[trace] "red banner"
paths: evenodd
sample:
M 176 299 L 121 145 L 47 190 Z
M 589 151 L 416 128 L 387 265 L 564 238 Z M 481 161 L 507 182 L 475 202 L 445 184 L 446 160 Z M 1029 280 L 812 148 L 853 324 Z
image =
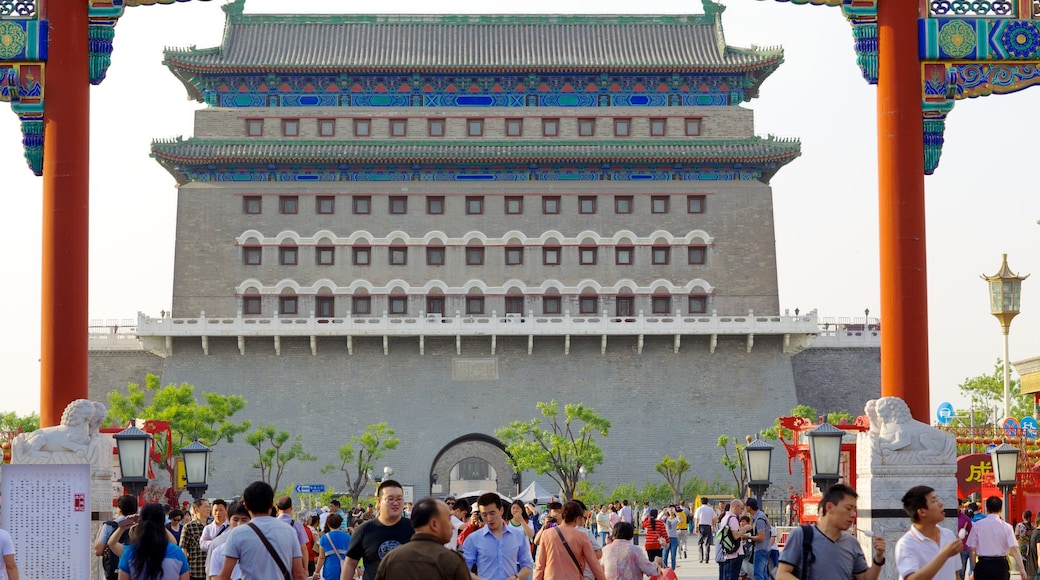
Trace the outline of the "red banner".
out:
M 983 482 L 992 482 L 992 460 L 990 454 L 980 453 L 958 456 L 956 476 L 958 489 L 958 497 L 963 498 L 973 493 L 982 491 Z

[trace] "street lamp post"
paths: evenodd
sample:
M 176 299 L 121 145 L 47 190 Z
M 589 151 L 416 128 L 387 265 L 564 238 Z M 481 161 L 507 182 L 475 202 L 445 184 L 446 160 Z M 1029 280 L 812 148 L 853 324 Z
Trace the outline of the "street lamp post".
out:
M 756 437 L 754 441 L 745 446 L 746 464 L 748 465 L 749 479 L 748 485 L 758 502 L 761 508 L 762 504 L 762 497 L 771 483 L 770 478 L 772 446 Z
M 113 436 L 116 441 L 119 460 L 120 474 L 120 482 L 128 494 L 136 497 L 140 495 L 148 483 L 148 468 L 151 434 L 144 432 L 131 424 L 127 428 Z
M 185 469 L 186 488 L 195 500 L 202 498 L 208 488 L 208 461 L 212 449 L 196 440 L 180 450 L 183 458 Z
M 844 431 L 825 422 L 808 432 L 811 460 L 813 471 L 812 478 L 822 494 L 831 486 L 837 483 L 839 479 L 841 448 Z
M 994 478 L 994 482 L 1003 494 L 1003 515 L 1005 522 L 1009 522 L 1010 510 L 1009 504 L 1011 490 L 1015 487 L 1017 480 L 1017 465 L 1019 449 L 1006 443 L 1002 443 L 991 451 Z
M 1013 318 L 1019 313 L 1021 293 L 1021 282 L 1030 275 L 1021 276 L 1012 272 L 1007 264 L 1007 254 L 1002 254 L 1002 263 L 999 271 L 991 276 L 984 275 L 980 277 L 988 282 L 992 315 L 997 318 L 1001 325 L 1003 336 L 1003 369 L 1004 391 L 1004 417 L 1009 417 L 1011 413 L 1010 406 L 1010 379 L 1008 338 L 1010 326 Z

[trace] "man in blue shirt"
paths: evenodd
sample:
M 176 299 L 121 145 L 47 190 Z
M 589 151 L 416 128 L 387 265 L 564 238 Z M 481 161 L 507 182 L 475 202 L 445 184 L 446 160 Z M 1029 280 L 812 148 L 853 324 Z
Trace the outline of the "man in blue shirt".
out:
M 469 534 L 463 545 L 463 551 L 467 566 L 471 568 L 476 564 L 476 573 L 485 580 L 524 580 L 530 576 L 533 566 L 528 540 L 521 529 L 506 524 L 503 515 L 504 510 L 501 499 L 496 493 L 487 493 L 479 497 L 477 502 L 479 512 L 485 524 L 483 527 Z

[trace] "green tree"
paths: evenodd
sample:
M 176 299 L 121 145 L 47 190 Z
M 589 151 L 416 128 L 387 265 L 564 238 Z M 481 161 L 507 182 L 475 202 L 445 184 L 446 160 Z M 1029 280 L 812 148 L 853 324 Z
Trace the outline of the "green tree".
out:
M 375 424 L 368 425 L 362 434 L 353 436 L 349 441 L 338 450 L 340 465 L 328 464 L 322 469 L 323 474 L 335 471 L 342 471 L 345 477 L 346 491 L 352 498 L 351 506 L 356 504 L 370 481 L 372 471 L 375 467 L 375 462 L 384 456 L 386 451 L 396 449 L 401 439 L 395 436 L 395 431 L 389 427 L 387 421 Z
M 683 488 L 682 483 L 683 476 L 691 467 L 689 462 L 681 453 L 677 458 L 673 459 L 669 455 L 665 455 L 661 462 L 655 466 L 655 470 L 662 475 L 665 479 L 672 492 L 673 502 L 678 503 L 680 499 L 681 492 Z
M 668 484 L 664 483 L 655 483 L 648 481 L 644 483 L 641 490 L 637 493 L 636 500 L 638 503 L 649 502 L 651 506 L 661 506 L 667 503 L 672 494 Z
M 721 460 L 722 465 L 730 472 L 733 477 L 735 485 L 732 489 L 735 497 L 741 498 L 746 497 L 746 483 L 748 480 L 747 467 L 743 450 L 747 443 L 740 443 L 737 439 L 725 434 L 721 434 L 717 441 L 717 446 L 723 450 L 723 456 Z M 735 452 L 731 455 L 729 447 L 732 443 Z
M 700 479 L 695 476 L 691 476 L 687 482 L 683 485 L 680 497 L 688 502 L 693 502 L 696 497 L 700 495 L 714 493 L 712 485 Z
M 277 430 L 274 425 L 268 424 L 258 428 L 246 437 L 247 443 L 257 451 L 258 457 L 257 461 L 253 463 L 253 467 L 260 469 L 260 478 L 269 484 L 274 489 L 278 489 L 286 465 L 293 460 L 306 461 L 315 461 L 316 457 L 304 450 L 301 438 L 298 434 L 289 445 L 291 434 L 286 430 Z
M 777 440 L 782 431 L 783 439 L 790 441 L 792 437 L 791 431 L 781 427 L 779 418 L 777 418 L 773 426 L 763 431 L 761 435 L 763 439 Z M 795 417 L 801 417 L 815 422 L 819 420 L 820 415 L 815 408 L 807 405 L 798 405 L 789 412 L 786 416 Z M 830 412 L 826 416 L 827 422 L 833 424 L 840 424 L 844 421 L 850 423 L 855 421 L 855 416 L 845 411 Z
M 583 480 L 578 483 L 576 490 L 576 498 L 581 499 L 590 510 L 594 510 L 597 506 L 606 502 L 606 494 L 603 484 L 593 484 L 585 480 Z
M 976 410 L 975 425 L 992 425 L 994 419 L 1003 420 L 1004 398 L 1003 375 L 1003 362 L 1001 358 L 997 358 L 991 374 L 965 378 L 963 382 L 958 386 L 961 395 L 969 399 Z M 1012 377 L 1009 381 L 1011 416 L 1020 418 L 1026 416 L 1031 416 L 1033 412 L 1033 398 L 1031 394 L 1021 394 L 1019 390 L 1019 380 Z M 970 419 L 955 419 L 957 423 L 966 426 L 970 423 Z
M 29 432 L 34 431 L 40 428 L 40 418 L 38 413 L 34 412 L 25 416 L 20 416 L 14 411 L 8 412 L 0 412 L 0 433 L 7 433 L 16 434 L 20 432 Z
M 156 438 L 155 444 L 163 459 L 159 467 L 167 471 L 172 470 L 166 456 L 176 456 L 180 448 L 189 444 L 196 438 L 213 449 L 223 440 L 233 444 L 235 436 L 247 431 L 251 425 L 249 420 L 238 423 L 231 421 L 231 417 L 245 407 L 246 401 L 241 395 L 221 395 L 213 393 L 201 393 L 204 403 L 200 403 L 196 397 L 193 385 L 185 383 L 162 386 L 157 375 L 149 373 L 145 378 L 145 384 L 129 383 L 127 395 L 114 390 L 108 397 L 110 407 L 106 420 L 107 424 L 125 425 L 134 419 L 169 421 L 172 437 L 172 449 L 167 451 L 165 438 Z
M 535 418 L 527 422 L 515 421 L 508 426 L 496 430 L 495 434 L 505 445 L 515 467 L 518 471 L 533 470 L 539 475 L 548 474 L 560 487 L 565 500 L 573 499 L 580 476 L 580 471 L 583 466 L 589 474 L 594 472 L 595 466 L 603 462 L 603 453 L 596 441 L 596 433 L 603 437 L 608 436 L 611 422 L 583 404 L 565 404 L 562 424 L 557 402 L 538 402 L 536 406 L 550 428 L 542 429 L 542 418 Z
M 638 491 L 634 484 L 630 483 L 621 484 L 615 487 L 610 496 L 610 501 L 621 501 L 627 499 L 630 503 L 634 501 L 638 495 Z

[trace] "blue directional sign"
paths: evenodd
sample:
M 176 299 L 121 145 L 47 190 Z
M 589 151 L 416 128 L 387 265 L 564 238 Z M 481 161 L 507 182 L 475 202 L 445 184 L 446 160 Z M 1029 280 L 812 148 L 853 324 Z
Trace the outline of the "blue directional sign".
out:
M 1023 435 L 1028 439 L 1036 439 L 1040 430 L 1040 424 L 1035 418 L 1028 416 L 1021 418 L 1020 425 Z
M 295 488 L 296 493 L 301 494 L 324 493 L 326 490 L 326 486 L 323 484 L 304 484 L 302 485 L 297 485 Z
M 1019 424 L 1017 420 L 1012 417 L 1007 417 L 1002 421 L 1001 425 L 1007 437 L 1017 437 L 1019 432 Z
M 937 409 L 937 418 L 939 422 L 944 425 L 950 424 L 954 416 L 954 408 L 952 404 L 948 402 L 942 402 Z

